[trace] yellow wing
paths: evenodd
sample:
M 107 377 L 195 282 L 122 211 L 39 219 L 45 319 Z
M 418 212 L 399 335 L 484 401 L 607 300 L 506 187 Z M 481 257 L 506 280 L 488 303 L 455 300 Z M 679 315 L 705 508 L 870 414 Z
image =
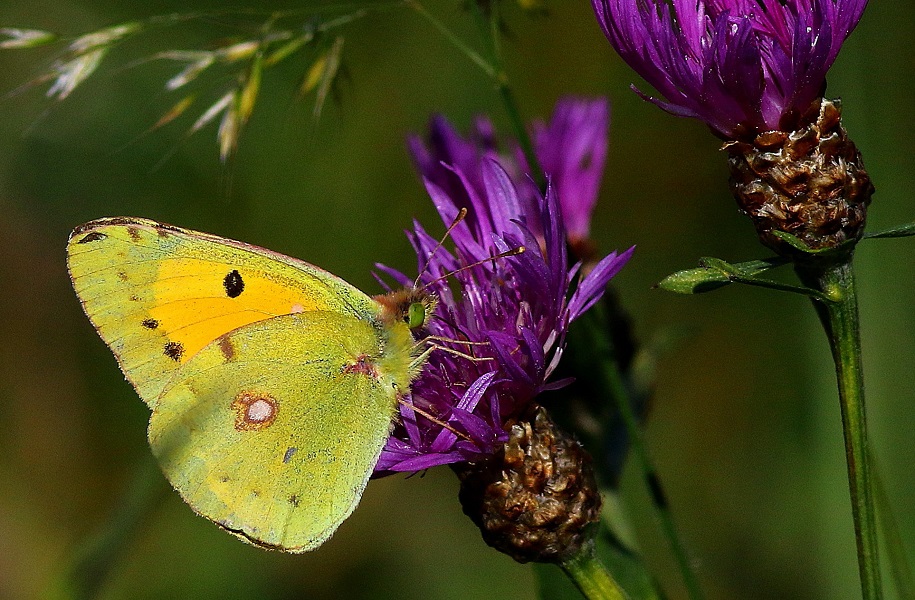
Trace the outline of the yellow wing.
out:
M 387 438 L 397 402 L 396 388 L 410 384 L 383 370 L 379 362 L 386 349 L 381 337 L 369 323 L 341 313 L 312 312 L 278 317 L 246 326 L 214 341 L 181 366 L 163 392 L 150 420 L 149 441 L 168 479 L 196 512 L 249 542 L 264 547 L 300 553 L 322 544 L 355 508 Z
M 90 320 L 116 356 L 124 373 L 150 408 L 154 408 L 161 391 L 174 373 L 214 339 L 239 327 L 275 316 L 317 310 L 337 312 L 372 321 L 380 309 L 376 302 L 341 279 L 310 264 L 251 245 L 143 219 L 122 217 L 96 220 L 74 229 L 68 244 L 68 264 L 73 285 Z

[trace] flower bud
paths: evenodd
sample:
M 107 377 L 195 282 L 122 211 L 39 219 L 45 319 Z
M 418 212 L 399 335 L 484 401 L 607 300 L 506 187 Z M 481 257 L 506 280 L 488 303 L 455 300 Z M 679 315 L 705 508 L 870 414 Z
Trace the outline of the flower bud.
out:
M 592 542 L 595 527 L 588 527 L 599 520 L 602 500 L 598 490 L 590 456 L 575 439 L 557 427 L 541 407 L 532 422 L 524 422 L 513 426 L 503 450 L 483 462 L 456 465 L 455 469 L 461 481 L 460 498 L 464 511 L 480 528 L 485 542 L 519 562 L 545 562 L 562 563 L 578 554 L 584 544 Z
M 798 258 L 802 253 L 773 233 L 779 231 L 793 235 L 812 250 L 830 249 L 861 238 L 864 228 L 867 208 L 874 190 L 860 154 L 841 123 L 841 108 L 838 101 L 822 99 L 815 120 L 793 132 L 771 131 L 757 135 L 752 143 L 731 141 L 723 147 L 730 155 L 728 160 L 731 173 L 731 188 L 742 211 L 752 219 L 762 243 L 783 256 Z

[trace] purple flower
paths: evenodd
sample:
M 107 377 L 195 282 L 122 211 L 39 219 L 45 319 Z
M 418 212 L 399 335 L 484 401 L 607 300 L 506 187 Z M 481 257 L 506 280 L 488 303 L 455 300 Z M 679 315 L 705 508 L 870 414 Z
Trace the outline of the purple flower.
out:
M 833 63 L 843 43 L 859 21 L 868 0 L 670 0 L 591 0 L 599 22 L 611 43 L 623 59 L 665 97 L 666 101 L 637 92 L 673 115 L 700 118 L 719 135 L 728 139 L 744 139 L 769 130 L 793 131 L 803 124 L 799 121 L 824 91 L 826 73 Z
M 559 100 L 549 123 L 535 122 L 532 127 L 532 137 L 538 162 L 557 192 L 568 238 L 573 244 L 588 239 L 591 216 L 596 203 L 608 148 L 609 104 L 605 98 L 585 99 L 568 97 Z M 469 186 L 478 194 L 482 193 L 482 178 L 479 166 L 483 157 L 498 160 L 516 186 L 525 212 L 536 211 L 539 192 L 529 176 L 530 169 L 517 142 L 511 139 L 504 140 L 502 149 L 490 120 L 483 117 L 477 117 L 468 136 L 464 139 L 442 116 L 435 116 L 431 122 L 428 143 L 415 136 L 407 140 L 415 162 L 422 175 L 452 197 L 466 203 L 468 197 L 464 185 L 449 165 L 462 172 Z M 538 222 L 532 226 L 537 237 L 542 237 Z
M 440 349 L 434 350 L 412 388 L 411 404 L 437 418 L 432 421 L 405 404 L 400 407 L 400 420 L 375 469 L 376 476 L 397 471 L 416 471 L 442 464 L 482 459 L 502 446 L 511 422 L 521 416 L 538 394 L 566 383 L 549 380 L 562 355 L 567 325 L 600 299 L 608 282 L 628 260 L 633 250 L 604 257 L 585 278 L 577 279 L 579 265 L 569 266 L 566 248 L 566 234 L 555 188 L 524 199 L 500 164 L 488 158 L 472 160 L 465 156 L 464 163 L 446 168 L 452 177 L 426 178 L 426 187 L 444 223 L 450 224 L 464 207 L 469 214 L 451 233 L 455 251 L 441 247 L 417 222 L 408 236 L 417 254 L 420 273 L 419 287 L 435 294 L 439 302 L 425 334 L 474 344 L 441 342 L 451 349 L 478 357 L 475 361 Z M 402 286 L 413 286 L 411 278 L 390 268 L 378 266 Z M 486 260 L 524 245 L 524 253 Z M 453 149 L 457 157 L 470 144 Z M 443 275 L 467 266 L 449 278 Z

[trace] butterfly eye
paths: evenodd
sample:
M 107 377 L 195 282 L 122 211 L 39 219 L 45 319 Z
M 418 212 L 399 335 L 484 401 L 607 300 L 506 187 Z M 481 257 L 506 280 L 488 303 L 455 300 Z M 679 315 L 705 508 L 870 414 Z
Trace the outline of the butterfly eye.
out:
M 416 329 L 421 327 L 425 324 L 426 316 L 426 309 L 422 302 L 413 302 L 408 307 L 405 321 L 410 329 Z

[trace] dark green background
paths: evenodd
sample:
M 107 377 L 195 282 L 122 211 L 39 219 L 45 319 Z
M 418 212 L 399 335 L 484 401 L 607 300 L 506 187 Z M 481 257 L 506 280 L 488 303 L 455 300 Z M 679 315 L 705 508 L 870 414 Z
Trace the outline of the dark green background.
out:
M 293 61 L 266 74 L 262 96 L 233 165 L 227 171 L 217 161 L 214 126 L 182 143 L 183 125 L 140 136 L 175 101 L 161 87 L 176 69 L 160 64 L 121 70 L 128 61 L 158 50 L 202 46 L 208 39 L 238 33 L 221 19 L 139 38 L 118 50 L 93 78 L 60 105 L 46 100 L 38 90 L 0 100 L 0 511 L 0 598 L 34 598 L 59 574 L 84 539 L 110 516 L 135 470 L 147 460 L 146 411 L 82 313 L 67 279 L 63 251 L 70 228 L 94 217 L 140 215 L 255 243 L 319 264 L 371 293 L 379 289 L 368 273 L 376 260 L 411 271 L 414 260 L 401 232 L 414 216 L 440 230 L 404 149 L 404 135 L 423 129 L 431 112 L 442 112 L 464 128 L 474 113 L 487 112 L 506 130 L 506 117 L 488 80 L 415 14 L 402 9 L 349 28 L 344 54 L 350 73 L 340 104 L 330 104 L 316 126 L 308 106 L 292 102 L 294 85 L 307 65 Z M 532 18 L 509 10 L 508 70 L 526 117 L 547 117 L 560 94 L 608 94 L 613 102 L 610 155 L 593 233 L 604 250 L 638 245 L 637 254 L 616 281 L 642 338 L 678 335 L 678 344 L 660 360 L 657 393 L 647 433 L 684 538 L 711 598 L 856 598 L 859 594 L 838 407 L 828 347 L 808 303 L 799 297 L 750 288 L 729 288 L 710 295 L 686 298 L 650 289 L 660 278 L 707 255 L 738 261 L 766 255 L 728 193 L 725 157 L 701 123 L 672 118 L 626 89 L 637 78 L 612 52 L 596 25 L 588 2 L 551 1 L 549 18 Z M 446 468 L 417 478 L 393 477 L 371 483 L 360 507 L 326 546 L 302 557 L 263 552 L 238 541 L 192 513 L 172 491 L 149 513 L 103 590 L 103 597 L 424 598 L 534 598 L 534 572 L 487 548 L 456 502 L 456 480 Z M 831 73 L 829 95 L 843 97 L 845 122 L 878 186 L 868 224 L 875 229 L 915 219 L 912 135 L 915 7 L 909 2 L 873 2 Z M 915 332 L 915 241 L 865 242 L 858 254 L 870 430 L 909 551 L 915 552 L 913 407 Z M 155 13 L 219 8 L 221 3 L 5 0 L 0 6 L 0 24 L 76 34 Z M 623 480 L 625 506 L 649 565 L 676 599 L 683 596 L 680 580 L 646 504 L 646 494 L 631 468 Z M 7 92 L 44 71 L 50 51 L 0 51 L 0 92 Z M 473 41 L 473 33 L 456 0 L 429 2 L 435 12 Z M 153 166 L 178 145 L 176 154 L 159 168 Z M 292 8 L 302 4 L 277 2 L 267 8 Z

